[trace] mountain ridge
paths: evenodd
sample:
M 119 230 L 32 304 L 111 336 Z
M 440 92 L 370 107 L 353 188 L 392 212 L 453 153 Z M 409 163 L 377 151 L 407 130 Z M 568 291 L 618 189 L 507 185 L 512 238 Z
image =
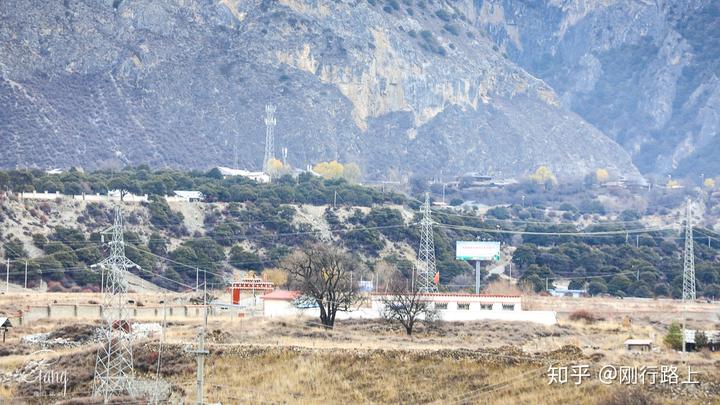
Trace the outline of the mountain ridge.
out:
M 11 1 L 0 3 L 2 54 L 0 69 L 0 102 L 7 107 L 0 115 L 0 142 L 7 152 L 0 160 L 2 166 L 54 167 L 75 165 L 90 168 L 142 164 L 202 168 L 233 164 L 235 149 L 243 166 L 260 168 L 264 145 L 263 104 L 278 104 L 276 146 L 289 148 L 288 161 L 297 167 L 333 159 L 360 163 L 366 178 L 386 178 L 479 171 L 502 177 L 523 176 L 545 164 L 560 177 L 579 178 L 601 167 L 618 176 L 641 177 L 623 149 L 577 115 L 562 108 L 552 88 L 506 59 L 481 32 L 474 31 L 466 16 L 446 3 L 348 2 L 289 0 L 209 3 L 141 0 L 93 2 L 67 0 L 63 4 Z

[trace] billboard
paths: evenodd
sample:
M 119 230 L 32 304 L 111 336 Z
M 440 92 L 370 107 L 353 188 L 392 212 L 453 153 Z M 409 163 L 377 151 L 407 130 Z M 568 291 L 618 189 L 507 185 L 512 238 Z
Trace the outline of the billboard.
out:
M 500 261 L 500 242 L 474 241 L 456 241 L 456 260 L 473 260 Z

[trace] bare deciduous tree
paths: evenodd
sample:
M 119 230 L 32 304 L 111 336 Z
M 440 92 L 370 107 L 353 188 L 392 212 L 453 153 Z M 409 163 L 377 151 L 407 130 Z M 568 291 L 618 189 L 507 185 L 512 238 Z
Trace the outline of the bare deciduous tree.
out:
M 381 311 L 381 316 L 387 320 L 399 322 L 405 329 L 407 335 L 412 335 L 413 329 L 418 321 L 432 322 L 436 319 L 437 314 L 432 303 L 428 301 L 418 289 L 416 283 L 412 283 L 408 280 L 401 277 L 397 277 L 392 280 L 386 296 L 382 299 L 383 303 Z
M 318 245 L 313 245 L 300 250 L 296 251 L 283 261 L 281 267 L 289 274 L 289 284 L 300 290 L 302 295 L 318 304 L 320 311 L 320 319 L 323 325 L 329 328 L 334 326 L 337 311 L 347 311 L 358 299 L 358 290 L 356 281 L 362 272 L 362 263 L 345 252 L 337 248 Z

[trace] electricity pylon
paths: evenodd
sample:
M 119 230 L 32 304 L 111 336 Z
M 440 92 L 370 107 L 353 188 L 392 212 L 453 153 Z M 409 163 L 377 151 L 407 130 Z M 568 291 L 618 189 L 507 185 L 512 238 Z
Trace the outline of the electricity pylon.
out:
M 96 265 L 100 267 L 104 274 L 102 311 L 103 323 L 100 333 L 101 346 L 98 350 L 97 354 L 93 387 L 93 396 L 103 398 L 105 402 L 116 396 L 133 395 L 133 383 L 134 377 L 130 327 L 128 320 L 127 302 L 128 282 L 126 276 L 126 272 L 129 267 L 140 267 L 125 257 L 122 217 L 122 212 L 120 206 L 116 206 L 114 224 L 110 228 L 103 232 L 103 240 L 105 234 L 110 234 L 113 239 L 109 242 L 110 250 L 110 256 Z
M 274 116 L 276 109 L 275 105 L 269 104 L 265 108 L 266 116 L 264 120 L 266 127 L 266 133 L 265 148 L 263 164 L 262 168 L 263 172 L 267 174 L 269 171 L 269 163 L 274 157 L 274 128 L 276 124 L 276 120 Z
M 685 234 L 684 264 L 683 269 L 683 290 L 682 301 L 684 305 L 683 312 L 683 342 L 682 347 L 684 353 L 686 350 L 686 333 L 687 303 L 696 299 L 695 273 L 694 262 L 694 248 L 693 241 L 692 218 L 692 209 L 691 200 L 688 198 L 686 209 Z
M 434 243 L 433 222 L 431 215 L 429 193 L 426 193 L 425 202 L 421 208 L 422 218 L 420 224 L 420 246 L 418 254 L 418 259 L 419 263 L 416 280 L 418 291 L 423 292 L 437 292 L 437 286 L 434 281 L 436 272 L 436 267 Z
M 685 234 L 684 264 L 683 273 L 683 294 L 682 296 L 683 302 L 688 301 L 694 301 L 696 298 L 696 290 L 695 275 L 694 256 L 693 234 L 692 223 L 692 213 L 691 200 L 688 198 L 686 209 Z

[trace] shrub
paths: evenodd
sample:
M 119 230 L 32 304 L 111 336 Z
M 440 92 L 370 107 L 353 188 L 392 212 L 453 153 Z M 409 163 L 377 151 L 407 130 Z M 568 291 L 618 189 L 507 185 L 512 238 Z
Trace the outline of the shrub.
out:
M 444 29 L 450 33 L 456 36 L 459 36 L 460 34 L 460 29 L 457 25 L 448 23 L 444 25 Z
M 654 405 L 660 403 L 652 393 L 636 388 L 631 389 L 619 389 L 611 394 L 611 395 L 600 402 L 605 405 Z
M 708 342 L 708 338 L 704 331 L 697 330 L 695 334 L 695 340 L 696 350 L 699 350 L 707 346 Z
M 598 321 L 599 319 L 589 311 L 581 309 L 582 310 L 577 310 L 573 312 L 569 315 L 569 319 L 573 321 L 583 321 L 588 324 L 592 324 Z
M 607 286 L 604 281 L 600 280 L 595 280 L 591 282 L 590 282 L 588 286 L 588 292 L 593 296 L 605 293 L 607 292 Z
M 445 56 L 447 52 L 446 52 L 445 48 L 441 45 L 433 35 L 431 31 L 424 30 L 419 33 L 424 42 L 421 47 L 427 50 L 438 54 L 442 56 Z
M 667 334 L 664 339 L 664 342 L 671 348 L 675 350 L 682 350 L 683 343 L 682 328 L 678 322 L 674 321 L 670 326 Z
M 435 15 L 442 20 L 446 22 L 449 22 L 452 18 L 452 17 L 448 12 L 443 9 L 442 9 L 435 11 Z

